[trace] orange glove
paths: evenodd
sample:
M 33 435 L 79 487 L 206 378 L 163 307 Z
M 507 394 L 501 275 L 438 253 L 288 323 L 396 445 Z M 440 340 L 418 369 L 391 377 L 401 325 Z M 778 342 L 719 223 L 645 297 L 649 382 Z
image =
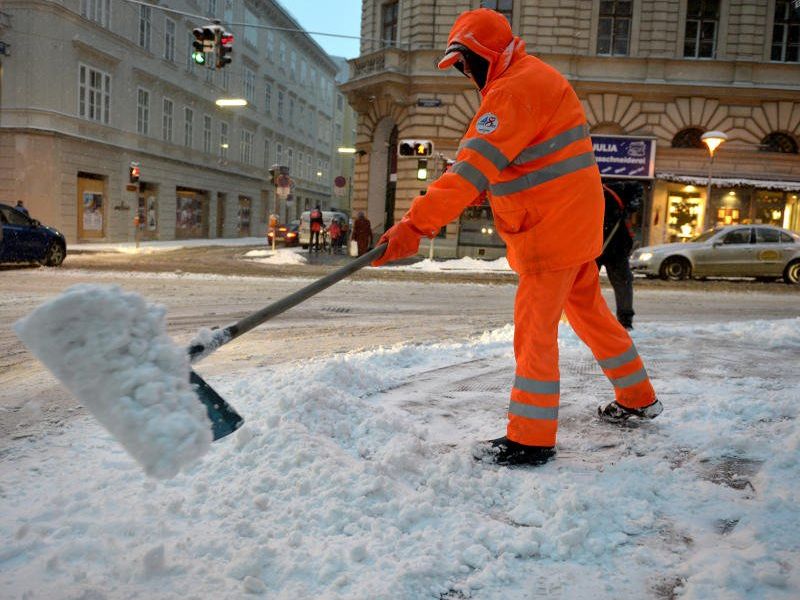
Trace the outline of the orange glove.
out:
M 416 254 L 419 248 L 420 240 L 425 234 L 416 228 L 407 215 L 401 221 L 393 226 L 383 234 L 377 245 L 388 243 L 388 247 L 382 256 L 371 263 L 375 267 L 381 266 L 389 262 L 401 259 Z

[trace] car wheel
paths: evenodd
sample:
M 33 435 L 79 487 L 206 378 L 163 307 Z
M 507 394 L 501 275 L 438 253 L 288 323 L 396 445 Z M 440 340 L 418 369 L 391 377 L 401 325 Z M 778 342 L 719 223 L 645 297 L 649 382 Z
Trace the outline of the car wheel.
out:
M 665 260 L 661 266 L 660 271 L 660 275 L 661 279 L 674 281 L 688 279 L 691 275 L 691 265 L 685 258 L 679 257 L 670 257 Z
M 61 243 L 53 242 L 49 248 L 42 263 L 44 265 L 54 267 L 60 266 L 64 261 L 66 254 L 64 246 Z
M 800 260 L 795 260 L 788 264 L 783 273 L 783 279 L 785 283 L 790 284 L 800 284 Z

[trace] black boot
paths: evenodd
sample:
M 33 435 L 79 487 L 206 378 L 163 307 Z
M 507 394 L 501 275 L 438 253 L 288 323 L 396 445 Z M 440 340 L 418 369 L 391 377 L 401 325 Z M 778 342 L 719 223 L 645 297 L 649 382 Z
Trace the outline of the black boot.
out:
M 653 419 L 663 412 L 663 406 L 657 398 L 652 404 L 639 409 L 627 408 L 614 401 L 598 406 L 598 417 L 608 422 L 619 423 L 627 421 L 630 417 L 636 417 L 644 419 Z
M 540 465 L 546 463 L 556 455 L 555 447 L 532 446 L 520 444 L 505 437 L 495 439 L 480 443 L 474 454 L 474 458 L 479 461 L 493 463 L 500 465 Z

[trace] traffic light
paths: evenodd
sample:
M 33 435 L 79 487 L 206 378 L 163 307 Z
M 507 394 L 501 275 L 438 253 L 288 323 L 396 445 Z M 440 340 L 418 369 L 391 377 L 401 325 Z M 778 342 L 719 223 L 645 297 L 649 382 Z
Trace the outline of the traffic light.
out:
M 423 181 L 427 180 L 428 171 L 427 170 L 427 163 L 428 163 L 427 159 L 418 159 L 417 172 L 417 179 Z
M 230 32 L 222 31 L 220 28 L 217 32 L 216 41 L 217 58 L 216 67 L 220 69 L 231 63 L 232 59 L 229 55 L 233 49 L 234 36 Z
M 405 157 L 428 157 L 433 155 L 433 142 L 428 140 L 401 140 L 398 147 L 398 155 Z
M 193 50 L 192 55 L 192 60 L 197 64 L 203 65 L 207 63 L 206 54 L 214 51 L 216 35 L 216 30 L 214 26 L 206 26 L 202 27 L 194 28 L 192 32 L 195 39 L 192 43 Z
M 129 181 L 131 184 L 135 184 L 139 182 L 140 176 L 140 167 L 138 162 L 131 162 L 129 168 Z

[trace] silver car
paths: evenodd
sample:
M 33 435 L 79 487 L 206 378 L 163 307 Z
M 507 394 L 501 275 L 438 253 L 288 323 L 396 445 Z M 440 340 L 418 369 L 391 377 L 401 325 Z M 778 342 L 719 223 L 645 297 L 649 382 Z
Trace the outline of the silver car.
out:
M 675 243 L 638 248 L 631 256 L 632 271 L 651 277 L 673 280 L 707 276 L 754 277 L 765 280 L 782 278 L 787 284 L 800 284 L 800 235 L 789 230 L 767 225 L 732 225 L 708 230 L 686 243 Z

